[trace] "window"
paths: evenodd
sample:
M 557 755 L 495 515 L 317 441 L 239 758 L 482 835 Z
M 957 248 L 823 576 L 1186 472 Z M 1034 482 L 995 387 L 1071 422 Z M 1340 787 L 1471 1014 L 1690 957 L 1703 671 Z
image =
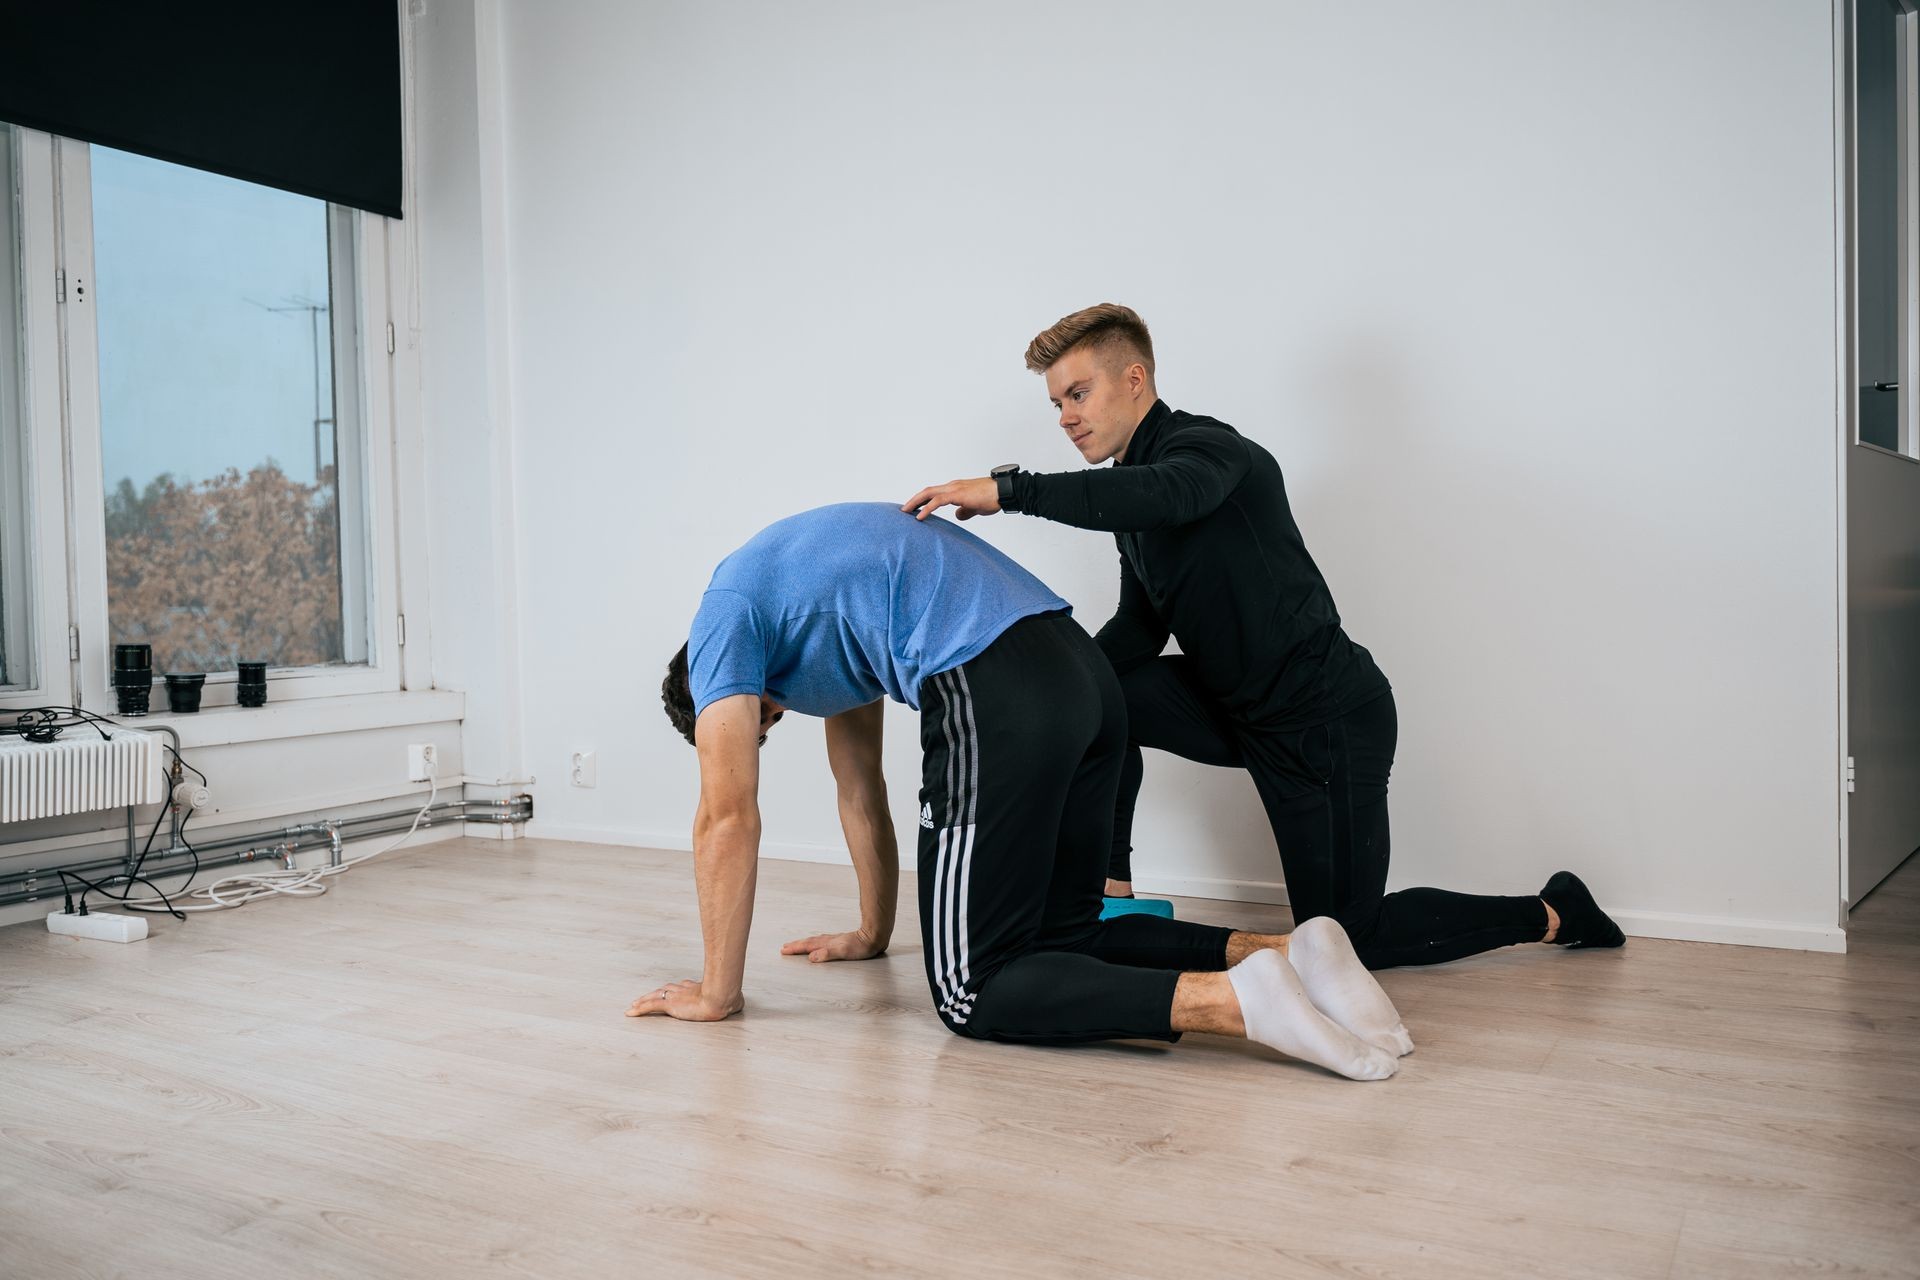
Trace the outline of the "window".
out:
M 20 198 L 13 129 L 0 124 L 0 688 L 16 688 L 35 684 L 35 659 L 32 642 L 32 582 L 27 550 L 30 529 L 25 420 L 26 410 L 23 301 L 20 265 Z
M 234 703 L 237 663 L 264 660 L 273 669 L 274 701 L 402 688 L 387 331 L 387 228 L 383 218 L 249 183 L 26 129 L 0 127 L 0 195 L 0 323 L 0 707 L 56 702 L 111 708 L 110 657 L 114 643 L 150 642 L 157 672 L 206 672 L 205 706 Z
M 357 356 L 350 219 L 316 200 L 97 146 L 91 149 L 91 192 L 108 622 L 113 641 L 152 643 L 155 669 L 182 672 L 229 672 L 243 659 L 291 669 L 367 662 L 364 528 L 343 521 L 342 513 L 363 511 L 361 471 L 341 464 L 357 457 Z

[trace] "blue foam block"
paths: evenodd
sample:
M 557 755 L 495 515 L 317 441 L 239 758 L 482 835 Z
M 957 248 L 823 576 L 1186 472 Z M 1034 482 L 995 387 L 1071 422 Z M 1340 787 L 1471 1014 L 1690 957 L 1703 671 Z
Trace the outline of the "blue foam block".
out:
M 1125 898 L 1105 897 L 1103 901 L 1103 908 L 1100 915 L 1101 920 L 1129 914 L 1146 914 L 1174 918 L 1173 904 L 1168 900 L 1145 898 Z

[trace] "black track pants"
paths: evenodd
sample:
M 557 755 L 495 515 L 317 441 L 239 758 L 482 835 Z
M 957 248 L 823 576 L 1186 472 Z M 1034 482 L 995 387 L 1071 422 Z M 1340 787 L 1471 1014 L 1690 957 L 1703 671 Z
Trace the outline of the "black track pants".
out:
M 1117 792 L 1127 749 L 1124 697 L 1109 664 L 1083 628 L 1062 613 L 1017 622 L 975 659 L 926 680 L 920 688 L 923 773 L 918 861 L 919 905 L 929 983 L 941 1018 L 958 1034 L 995 1040 L 1063 1043 L 1114 1038 L 1174 1039 L 1169 1013 L 1179 972 L 1225 968 L 1226 928 L 1138 915 L 1099 921 Z
M 1244 768 L 1251 774 L 1274 831 L 1294 920 L 1330 915 L 1343 926 L 1368 969 L 1447 962 L 1500 947 L 1541 940 L 1547 920 L 1539 898 L 1471 895 L 1427 887 L 1386 894 L 1390 849 L 1387 792 L 1397 735 L 1397 712 L 1390 692 L 1328 724 L 1283 733 L 1231 722 L 1198 688 L 1186 657 L 1170 654 L 1122 676 L 1131 736 L 1118 802 L 1108 875 L 1129 881 L 1133 813 L 1143 775 L 1141 747 L 1155 747 L 1205 764 Z

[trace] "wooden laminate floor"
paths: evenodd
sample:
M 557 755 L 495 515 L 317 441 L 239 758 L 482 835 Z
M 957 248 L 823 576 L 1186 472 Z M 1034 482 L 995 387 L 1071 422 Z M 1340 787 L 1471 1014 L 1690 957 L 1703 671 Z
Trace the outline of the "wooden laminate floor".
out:
M 0 929 L 0 1277 L 585 1276 L 1716 1276 L 1920 1274 L 1920 866 L 1910 865 L 1858 911 L 1849 956 L 1640 940 L 1609 954 L 1521 948 L 1439 968 L 1382 975 L 1421 1047 L 1392 1082 L 1357 1085 L 1237 1042 L 1190 1035 L 1182 1045 L 1016 1048 L 956 1039 L 932 1015 L 910 922 L 884 961 L 817 966 L 776 954 L 781 940 L 851 921 L 850 869 L 765 862 L 744 1017 L 711 1026 L 622 1018 L 631 997 L 700 965 L 687 855 L 549 842 L 459 842 L 398 854 L 348 875 L 322 900 L 269 902 L 180 924 L 160 917 L 146 943 L 123 946 L 52 937 L 38 924 Z M 1274 930 L 1280 909 L 1182 901 L 1185 917 Z

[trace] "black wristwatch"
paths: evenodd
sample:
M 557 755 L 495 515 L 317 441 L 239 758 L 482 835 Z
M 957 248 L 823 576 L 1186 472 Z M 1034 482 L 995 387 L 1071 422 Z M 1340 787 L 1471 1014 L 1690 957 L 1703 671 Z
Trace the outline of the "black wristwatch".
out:
M 998 501 L 1003 511 L 1012 511 L 1016 509 L 1013 504 L 1014 496 L 1014 478 L 1021 470 L 1019 464 L 1005 464 L 992 468 L 990 475 L 996 482 Z

